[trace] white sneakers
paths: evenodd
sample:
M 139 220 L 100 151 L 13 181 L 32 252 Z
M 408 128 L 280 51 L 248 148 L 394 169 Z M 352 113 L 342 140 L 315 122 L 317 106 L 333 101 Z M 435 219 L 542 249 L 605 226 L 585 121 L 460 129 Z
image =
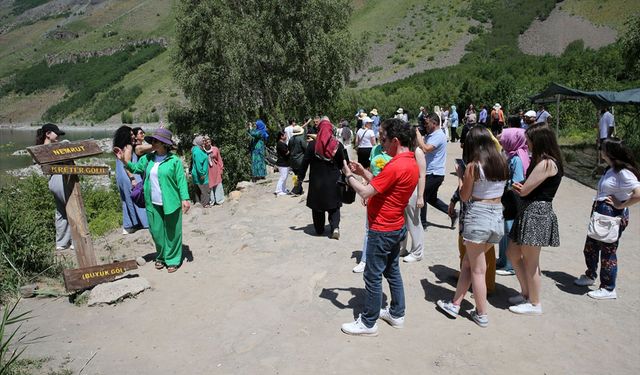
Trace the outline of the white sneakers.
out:
M 355 266 L 352 270 L 353 273 L 361 273 L 364 271 L 366 264 L 366 262 L 361 262 Z
M 615 299 L 617 298 L 617 294 L 615 289 L 610 291 L 604 288 L 600 288 L 600 289 L 588 292 L 587 295 L 592 298 L 600 300 L 607 299 Z
M 340 233 L 339 228 L 334 228 L 332 232 L 331 238 L 334 239 L 339 240 L 340 236 Z
M 534 305 L 527 301 L 523 303 L 509 307 L 510 311 L 516 314 L 527 315 L 542 315 L 542 309 L 541 304 Z
M 342 332 L 350 335 L 359 336 L 378 336 L 378 326 L 376 322 L 373 327 L 369 328 L 365 326 L 361 319 L 361 315 L 359 315 L 357 320 L 353 322 L 343 324 L 341 327 Z M 394 328 L 398 329 L 403 328 L 405 317 L 400 317 L 396 318 L 391 315 L 388 308 L 386 309 L 381 309 L 380 311 L 379 318 L 383 320 L 387 323 Z
M 378 326 L 376 322 L 373 327 L 369 328 L 364 325 L 361 320 L 361 315 L 359 315 L 358 319 L 353 322 L 342 324 L 341 328 L 342 332 L 350 335 L 361 336 L 378 336 Z
M 588 276 L 583 274 L 579 278 L 574 280 L 574 284 L 578 286 L 591 286 L 595 284 L 595 280 Z
M 450 301 L 440 300 L 437 301 L 437 306 L 444 312 L 448 315 L 453 318 L 457 318 L 457 317 L 459 313 L 460 306 L 454 304 Z
M 386 309 L 381 309 L 380 311 L 379 318 L 385 321 L 386 322 L 391 326 L 398 329 L 403 328 L 405 318 L 404 317 L 394 318 L 390 313 L 388 308 Z
M 124 235 L 126 235 L 134 233 L 139 229 L 136 228 L 132 228 L 126 229 L 128 228 L 123 228 L 122 233 Z
M 410 263 L 421 261 L 423 258 L 422 256 L 418 257 L 411 253 L 410 253 L 403 258 L 403 262 Z

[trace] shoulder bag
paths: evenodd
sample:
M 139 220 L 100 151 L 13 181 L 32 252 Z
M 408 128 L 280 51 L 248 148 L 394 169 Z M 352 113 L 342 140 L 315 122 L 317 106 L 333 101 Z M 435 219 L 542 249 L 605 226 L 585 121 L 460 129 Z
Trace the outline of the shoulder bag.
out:
M 614 217 L 601 214 L 593 210 L 587 230 L 587 236 L 598 241 L 606 243 L 613 243 L 619 240 L 619 230 L 621 222 L 621 217 Z

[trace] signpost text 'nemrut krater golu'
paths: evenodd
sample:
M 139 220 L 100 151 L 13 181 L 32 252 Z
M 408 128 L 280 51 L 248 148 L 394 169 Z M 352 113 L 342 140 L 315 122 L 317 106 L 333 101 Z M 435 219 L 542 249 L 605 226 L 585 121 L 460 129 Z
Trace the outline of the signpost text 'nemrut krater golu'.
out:
M 63 274 L 65 282 L 65 286 L 68 291 L 84 289 L 115 278 L 128 270 L 137 268 L 136 261 L 130 261 L 113 264 L 98 266 L 91 237 L 88 228 L 84 205 L 81 194 L 80 184 L 78 175 L 109 175 L 109 168 L 105 166 L 79 166 L 74 164 L 74 159 L 103 154 L 97 142 L 90 140 L 83 141 L 58 143 L 45 145 L 33 146 L 26 148 L 36 162 L 40 164 L 45 175 L 56 174 L 61 174 L 71 193 L 66 204 L 67 219 L 71 228 L 79 269 L 73 270 L 65 270 Z

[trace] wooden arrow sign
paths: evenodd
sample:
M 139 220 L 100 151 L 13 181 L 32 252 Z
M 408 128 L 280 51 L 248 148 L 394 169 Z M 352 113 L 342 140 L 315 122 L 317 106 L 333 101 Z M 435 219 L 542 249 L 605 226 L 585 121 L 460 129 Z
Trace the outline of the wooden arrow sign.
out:
M 127 260 L 127 261 L 112 263 L 111 264 L 88 267 L 76 269 L 67 269 L 63 270 L 63 277 L 65 285 L 67 291 L 72 291 L 85 289 L 104 282 L 111 281 L 118 277 L 123 275 L 126 271 L 139 268 L 135 260 Z
M 75 159 L 90 156 L 102 154 L 102 150 L 96 141 L 90 140 L 83 140 L 85 141 L 69 142 L 59 142 L 46 145 L 42 145 L 27 147 L 27 150 L 38 164 L 48 164 L 56 162 Z
M 53 174 L 72 175 L 109 175 L 109 166 L 91 166 L 69 165 L 49 164 L 45 164 L 41 166 L 44 174 L 47 175 Z

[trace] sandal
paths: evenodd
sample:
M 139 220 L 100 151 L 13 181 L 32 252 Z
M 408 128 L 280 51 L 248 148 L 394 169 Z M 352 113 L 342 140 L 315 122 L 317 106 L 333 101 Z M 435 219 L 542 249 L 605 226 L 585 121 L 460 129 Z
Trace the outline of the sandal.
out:
M 175 266 L 168 266 L 167 269 L 168 273 L 173 273 L 177 271 L 177 267 Z
M 163 269 L 165 265 L 163 265 L 165 264 L 159 261 L 156 261 L 155 263 L 155 267 L 158 271 L 159 270 Z

